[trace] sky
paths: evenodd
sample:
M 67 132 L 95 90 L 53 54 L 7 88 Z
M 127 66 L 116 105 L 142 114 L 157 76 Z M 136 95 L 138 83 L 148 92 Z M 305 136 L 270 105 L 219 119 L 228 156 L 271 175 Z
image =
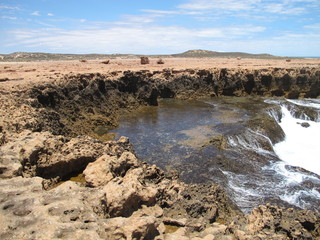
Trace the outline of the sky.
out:
M 266 53 L 281 56 L 320 56 L 320 0 L 164 0 L 158 1 L 130 0 L 0 0 L 0 54 L 6 54 L 16 52 L 84 53 L 119 54 L 166 54 L 179 53 L 193 49 L 199 49 L 224 52 L 231 52 Z

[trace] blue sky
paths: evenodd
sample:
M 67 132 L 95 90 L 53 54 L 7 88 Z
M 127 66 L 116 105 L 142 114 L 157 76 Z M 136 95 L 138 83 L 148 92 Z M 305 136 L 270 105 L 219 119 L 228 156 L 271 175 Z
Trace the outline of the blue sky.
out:
M 163 54 L 177 53 L 192 49 L 201 49 L 217 51 L 237 51 L 253 53 L 267 53 L 283 56 L 320 56 L 320 0 L 175 0 L 150 1 L 138 0 L 92 0 L 88 1 L 80 0 L 0 0 L 0 53 L 10 53 L 19 51 L 36 52 L 69 53 L 108 53 Z

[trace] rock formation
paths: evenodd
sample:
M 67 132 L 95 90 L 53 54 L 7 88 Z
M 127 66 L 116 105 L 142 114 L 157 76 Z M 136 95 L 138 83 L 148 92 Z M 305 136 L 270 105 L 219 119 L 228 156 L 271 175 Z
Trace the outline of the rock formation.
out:
M 140 61 L 141 59 L 140 63 L 144 65 L 145 64 L 149 64 L 150 62 L 148 57 L 140 57 Z
M 271 205 L 259 206 L 246 217 L 228 197 L 220 187 L 214 184 L 186 184 L 180 181 L 175 172 L 164 172 L 154 165 L 150 166 L 137 158 L 129 141 L 125 136 L 116 141 L 107 141 L 95 131 L 98 126 L 116 126 L 118 113 L 124 109 L 130 111 L 142 105 L 157 105 L 157 98 L 195 98 L 201 96 L 244 96 L 251 95 L 301 97 L 317 97 L 320 93 L 320 69 L 267 69 L 263 70 L 227 69 L 194 70 L 190 69 L 182 71 L 168 69 L 158 72 L 143 71 L 137 72 L 111 72 L 104 75 L 97 74 L 68 75 L 59 81 L 35 85 L 15 90 L 2 88 L 0 99 L 0 198 L 0 239 L 7 239 L 206 239 L 320 239 L 320 216 L 308 210 L 286 209 Z M 70 181 L 71 177 L 83 173 L 84 177 L 80 182 Z M 221 139 L 212 139 L 215 144 L 224 145 Z

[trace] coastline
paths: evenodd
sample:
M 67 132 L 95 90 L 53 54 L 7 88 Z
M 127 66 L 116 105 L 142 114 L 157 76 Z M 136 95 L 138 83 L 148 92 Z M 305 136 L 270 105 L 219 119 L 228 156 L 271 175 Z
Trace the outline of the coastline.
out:
M 58 237 L 70 239 L 85 236 L 98 239 L 118 239 L 122 236 L 141 239 L 197 239 L 250 239 L 259 235 L 261 239 L 285 239 L 289 238 L 310 239 L 320 237 L 320 219 L 317 214 L 307 210 L 285 209 L 270 205 L 260 206 L 245 217 L 217 185 L 188 185 L 181 182 L 175 173 L 164 173 L 155 166 L 151 166 L 136 159 L 133 148 L 125 137 L 116 142 L 97 137 L 93 130 L 97 125 L 116 126 L 119 112 L 125 109 L 131 111 L 142 105 L 157 105 L 157 99 L 171 97 L 183 99 L 204 96 L 245 96 L 254 95 L 291 97 L 319 97 L 320 60 L 293 60 L 289 62 L 282 60 L 222 59 L 165 59 L 165 64 L 159 67 L 152 58 L 150 65 L 140 65 L 138 60 L 120 60 L 107 65 L 92 61 L 87 62 L 1 63 L 0 81 L 2 118 L 0 123 L 1 191 L 2 239 L 21 239 L 34 235 L 41 239 L 46 232 L 35 230 L 41 225 L 48 227 L 49 238 Z M 75 172 L 85 172 L 84 186 L 79 183 L 68 181 L 54 188 L 55 184 Z M 175 232 L 170 232 L 166 226 L 178 227 Z

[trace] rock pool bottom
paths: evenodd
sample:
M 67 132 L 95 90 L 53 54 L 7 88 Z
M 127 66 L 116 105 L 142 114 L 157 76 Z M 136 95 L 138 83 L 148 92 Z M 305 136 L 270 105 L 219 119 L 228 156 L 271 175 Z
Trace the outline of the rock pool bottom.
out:
M 290 101 L 282 99 L 224 97 L 220 98 L 193 100 L 187 100 L 165 99 L 161 100 L 158 107 L 142 107 L 134 113 L 125 114 L 121 117 L 119 127 L 108 133 L 120 136 L 127 136 L 133 144 L 137 155 L 142 160 L 160 167 L 165 170 L 177 170 L 184 181 L 190 183 L 201 183 L 213 181 L 221 185 L 242 210 L 247 213 L 257 206 L 269 202 L 284 206 L 289 206 L 320 211 L 320 187 L 319 162 L 311 158 L 316 154 L 314 147 L 314 136 L 318 136 L 315 125 L 319 123 L 320 100 L 302 100 Z M 297 134 L 292 138 L 292 131 L 297 132 L 301 133 L 311 130 L 313 135 L 308 138 L 303 139 L 304 144 L 298 145 L 292 142 L 294 138 L 301 139 Z M 290 160 L 293 155 L 298 152 L 300 157 L 299 164 Z M 297 128 L 286 128 L 289 116 Z M 294 151 L 287 153 L 291 143 Z M 287 141 L 286 135 L 290 135 L 290 141 Z M 312 156 L 308 155 L 308 151 L 312 151 Z M 305 169 L 304 165 L 310 167 Z M 310 166 L 315 166 L 311 170 Z

